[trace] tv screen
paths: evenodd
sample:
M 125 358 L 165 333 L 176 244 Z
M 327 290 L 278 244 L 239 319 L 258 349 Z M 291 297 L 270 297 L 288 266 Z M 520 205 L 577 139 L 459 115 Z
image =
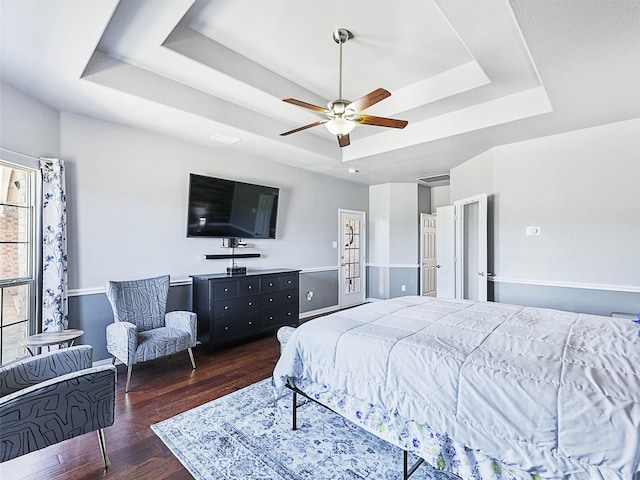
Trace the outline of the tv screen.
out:
M 189 237 L 235 237 L 244 239 L 275 238 L 279 189 L 277 188 L 194 174 L 190 174 L 187 235 Z

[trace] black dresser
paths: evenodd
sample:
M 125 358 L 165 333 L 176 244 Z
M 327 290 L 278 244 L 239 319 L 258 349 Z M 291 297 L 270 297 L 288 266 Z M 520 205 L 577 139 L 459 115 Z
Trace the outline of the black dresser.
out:
M 198 339 L 210 351 L 216 346 L 264 332 L 273 331 L 284 325 L 299 325 L 299 270 L 252 270 L 242 275 L 215 274 L 193 275 L 193 310 L 198 316 Z

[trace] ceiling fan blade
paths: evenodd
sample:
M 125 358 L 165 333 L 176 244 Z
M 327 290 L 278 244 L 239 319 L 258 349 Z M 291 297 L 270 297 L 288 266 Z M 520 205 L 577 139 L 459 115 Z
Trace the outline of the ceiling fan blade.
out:
M 342 135 L 337 135 L 338 141 L 340 147 L 344 147 L 350 145 L 350 139 L 349 134 L 346 134 Z
M 368 115 L 360 115 L 352 120 L 359 124 L 378 126 L 402 129 L 405 128 L 409 121 L 387 118 Z
M 309 128 L 323 124 L 327 122 L 327 120 L 320 120 L 310 124 L 306 125 L 287 132 L 281 133 L 280 136 L 286 136 Z
M 328 114 L 333 113 L 329 109 L 298 100 L 291 98 L 286 98 L 282 101 L 295 105 L 315 111 L 321 113 Z
M 354 111 L 358 112 L 362 111 L 371 106 L 383 100 L 392 94 L 383 88 L 379 88 L 366 95 L 352 102 L 348 107 Z

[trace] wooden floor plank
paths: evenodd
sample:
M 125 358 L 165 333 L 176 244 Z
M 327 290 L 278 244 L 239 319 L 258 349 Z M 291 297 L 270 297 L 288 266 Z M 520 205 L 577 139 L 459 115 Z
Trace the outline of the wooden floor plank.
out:
M 125 394 L 126 366 L 118 365 L 118 383 L 116 389 L 115 425 L 104 430 L 111 465 L 107 472 L 103 472 L 101 456 L 96 432 L 92 432 L 30 454 L 0 464 L 0 477 L 15 480 L 83 480 L 99 478 L 113 480 L 180 480 L 193 478 L 149 427 L 151 425 L 269 377 L 279 356 L 279 345 L 273 333 L 256 339 L 236 344 L 209 354 L 199 347 L 194 352 L 197 370 L 192 370 L 188 355 L 180 354 L 134 366 L 129 394 Z

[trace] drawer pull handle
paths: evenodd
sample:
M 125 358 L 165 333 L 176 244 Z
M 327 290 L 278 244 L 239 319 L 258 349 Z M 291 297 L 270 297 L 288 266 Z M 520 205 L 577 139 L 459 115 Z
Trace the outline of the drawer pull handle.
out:
M 227 305 L 225 305 L 224 308 L 226 310 L 230 307 Z
M 228 288 L 224 288 L 224 291 L 227 292 L 228 292 Z
M 272 302 L 273 300 L 273 298 L 270 298 L 269 301 Z
M 286 283 L 290 284 L 293 282 L 290 280 Z
M 272 285 L 273 287 L 273 283 L 269 283 L 270 288 Z
M 224 330 L 228 330 L 229 328 L 230 327 L 226 326 L 225 325 Z
M 251 320 L 249 323 L 248 321 L 248 325 L 252 325 L 252 324 Z
M 252 302 L 248 302 L 248 306 L 251 306 L 252 304 Z
M 290 316 L 293 314 L 290 312 L 288 312 L 287 315 Z
M 248 289 L 252 289 L 252 286 L 250 285 L 249 284 Z
M 271 316 L 270 315 L 269 320 L 273 320 L 273 316 Z
M 287 298 L 290 299 L 293 297 L 290 295 L 288 295 Z

